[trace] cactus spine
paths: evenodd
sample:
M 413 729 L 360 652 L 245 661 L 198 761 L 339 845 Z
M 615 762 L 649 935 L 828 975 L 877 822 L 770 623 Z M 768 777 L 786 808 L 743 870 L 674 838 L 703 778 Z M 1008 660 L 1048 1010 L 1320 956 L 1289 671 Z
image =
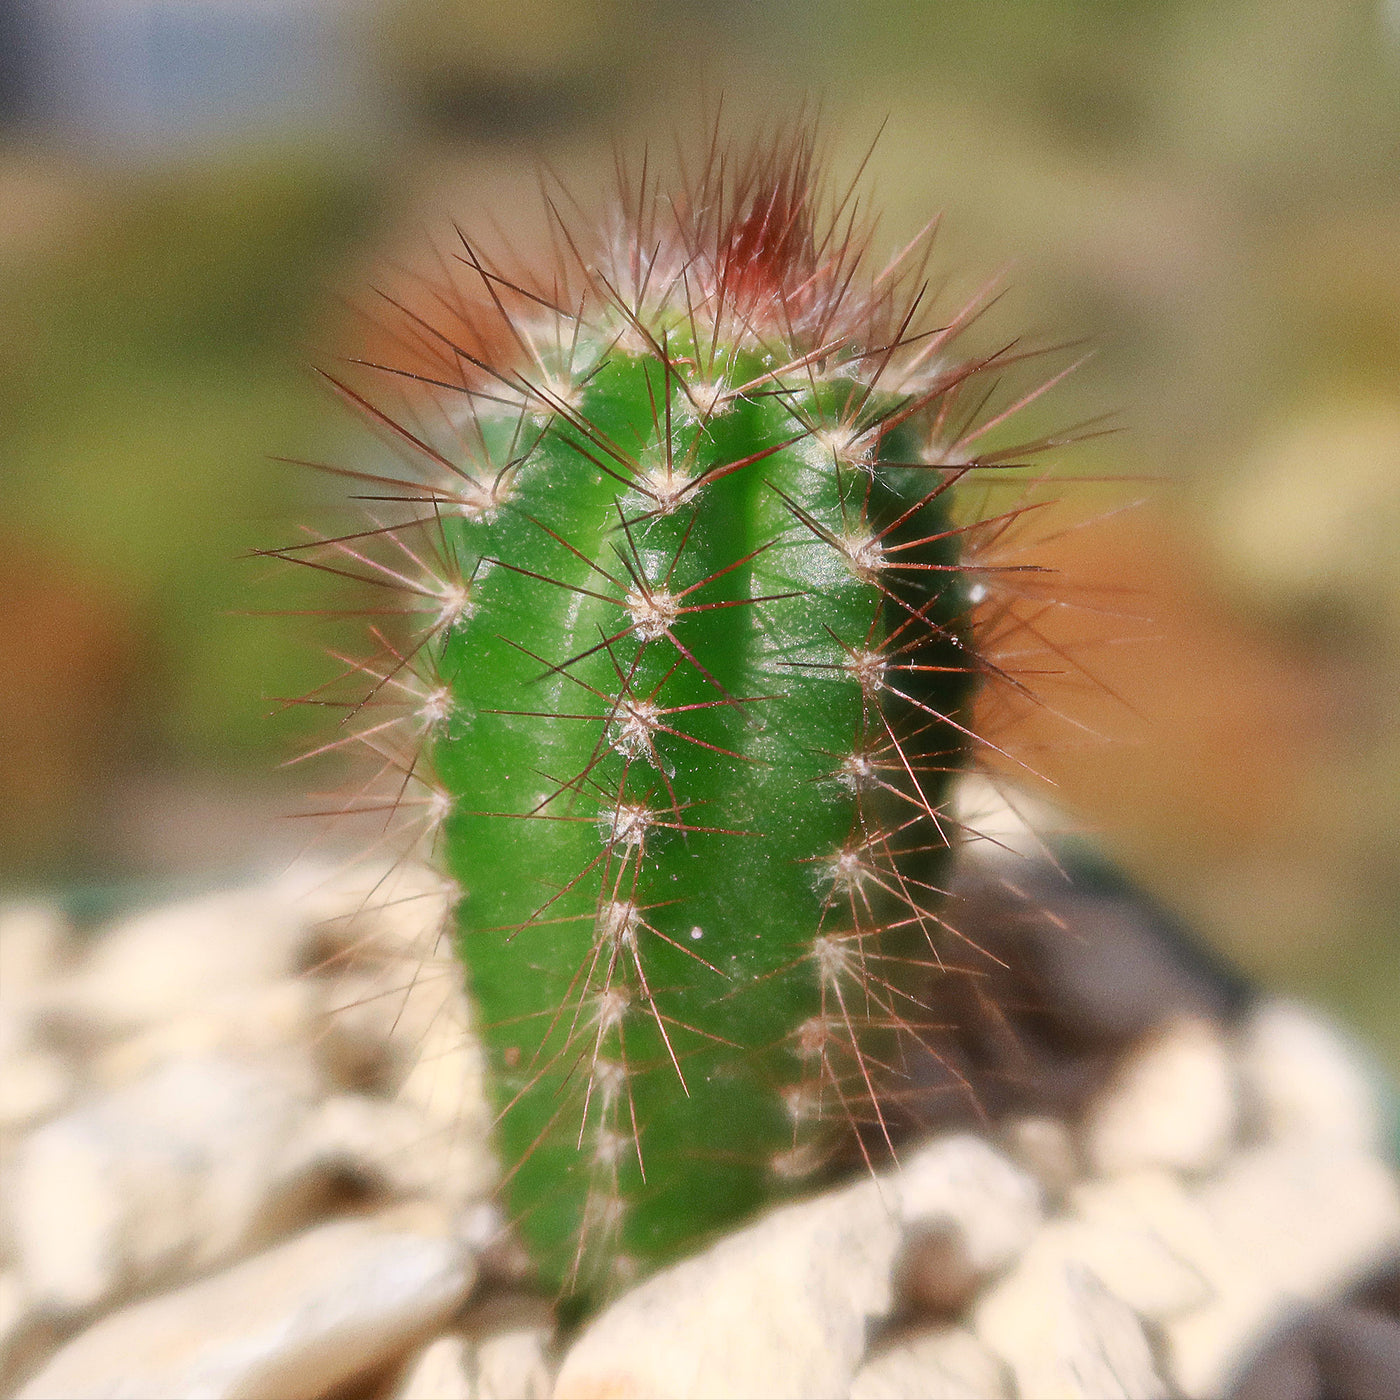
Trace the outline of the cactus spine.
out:
M 588 1295 L 675 1256 L 818 1171 L 852 1129 L 868 1155 L 889 1139 L 882 1105 L 900 1093 L 902 1037 L 928 1038 L 915 988 L 949 943 L 937 889 L 957 829 L 948 809 L 951 776 L 978 756 L 969 702 L 982 679 L 1000 676 L 986 619 L 1004 616 L 1015 573 L 991 561 L 988 546 L 1015 514 L 969 522 L 952 510 L 957 486 L 1016 455 L 976 456 L 985 372 L 1009 358 L 956 359 L 949 347 L 978 304 L 931 330 L 919 324 L 924 243 L 876 275 L 866 267 L 866 237 L 846 202 L 825 200 L 806 135 L 737 155 L 717 147 L 676 193 L 624 179 L 615 219 L 593 248 L 559 223 L 560 263 L 543 276 L 503 271 L 462 239 L 459 274 L 418 304 L 394 300 L 392 352 L 373 365 L 377 390 L 343 388 L 393 453 L 342 472 L 373 487 L 372 527 L 283 552 L 397 597 L 371 606 L 370 692 L 352 701 L 353 742 L 371 751 L 394 804 L 462 889 L 457 940 L 491 1070 L 506 1208 L 549 1284 Z M 399 609 L 413 622 L 397 629 L 378 615 Z

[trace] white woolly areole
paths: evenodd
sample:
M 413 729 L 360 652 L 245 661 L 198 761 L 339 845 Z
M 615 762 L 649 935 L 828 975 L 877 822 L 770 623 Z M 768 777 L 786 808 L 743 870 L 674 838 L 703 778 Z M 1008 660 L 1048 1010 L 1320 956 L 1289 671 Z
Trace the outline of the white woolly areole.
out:
M 624 604 L 632 620 L 632 628 L 636 636 L 643 641 L 655 641 L 665 635 L 674 623 L 679 612 L 680 603 L 672 594 L 662 588 L 645 592 L 637 588 L 630 588 L 625 595 Z

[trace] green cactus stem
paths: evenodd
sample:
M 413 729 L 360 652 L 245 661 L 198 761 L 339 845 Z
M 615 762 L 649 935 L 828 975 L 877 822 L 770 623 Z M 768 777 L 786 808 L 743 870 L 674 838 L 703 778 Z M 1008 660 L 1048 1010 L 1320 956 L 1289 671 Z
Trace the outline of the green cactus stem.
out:
M 588 1297 L 681 1254 L 819 1172 L 843 1139 L 889 1148 L 882 1104 L 900 1092 L 900 1035 L 930 1036 L 913 988 L 955 941 L 939 911 L 939 885 L 955 836 L 949 784 L 988 742 L 974 734 L 972 695 L 987 676 L 1001 676 L 986 624 L 1011 575 L 986 550 L 1011 517 L 967 521 L 953 510 L 959 485 L 1018 455 L 976 456 L 985 375 L 1010 357 L 955 358 L 950 346 L 978 303 L 931 330 L 922 326 L 919 247 L 874 276 L 851 211 L 824 199 L 806 135 L 738 156 L 714 149 L 702 171 L 671 194 L 643 178 L 593 245 L 560 225 L 561 264 L 538 276 L 503 271 L 462 240 L 458 276 L 418 305 L 395 298 L 393 351 L 375 365 L 379 391 L 343 388 L 392 451 L 348 470 L 381 499 L 370 529 L 284 552 L 393 594 L 417 630 L 372 619 L 371 691 L 353 704 L 355 742 L 373 752 L 396 805 L 461 889 L 457 942 L 489 1062 L 506 1210 L 548 1285 Z M 391 700 L 403 711 L 396 722 L 363 719 Z

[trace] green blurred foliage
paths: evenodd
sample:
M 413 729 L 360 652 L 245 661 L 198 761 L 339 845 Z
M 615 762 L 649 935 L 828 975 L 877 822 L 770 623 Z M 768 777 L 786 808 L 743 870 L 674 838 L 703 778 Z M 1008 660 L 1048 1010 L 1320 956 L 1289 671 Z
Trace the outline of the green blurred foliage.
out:
M 47 707 L 116 708 L 122 718 L 101 749 L 83 754 L 89 770 L 69 773 L 69 800 L 50 804 L 48 827 L 8 805 L 4 847 L 10 869 L 92 859 L 73 829 L 111 783 L 143 763 L 265 767 L 272 751 L 267 695 L 300 693 L 319 678 L 320 662 L 295 632 L 246 615 L 251 608 L 306 605 L 302 584 L 240 557 L 286 537 L 314 485 L 269 454 L 312 455 L 341 424 L 305 366 L 345 257 L 373 213 L 375 190 L 352 169 L 303 156 L 265 153 L 205 167 L 90 173 L 88 187 L 63 205 L 68 225 L 51 230 L 58 238 L 0 265 L 0 402 L 6 469 L 0 483 L 0 533 L 11 561 L 36 558 L 54 596 L 74 595 L 71 611 L 101 632 L 122 632 L 127 652 L 96 697 L 81 693 L 98 681 L 76 656 L 68 675 L 43 675 L 7 654 L 10 722 L 24 709 L 41 723 Z M 24 764 L 13 743 L 6 746 L 5 775 Z M 7 580 L 11 608 L 24 582 Z M 50 742 L 76 742 L 61 731 Z

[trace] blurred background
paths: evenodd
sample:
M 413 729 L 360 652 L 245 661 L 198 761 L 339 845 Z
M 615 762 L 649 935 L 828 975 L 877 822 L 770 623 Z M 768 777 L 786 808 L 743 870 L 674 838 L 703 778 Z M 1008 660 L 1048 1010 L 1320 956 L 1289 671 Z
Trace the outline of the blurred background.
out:
M 1145 884 L 1256 978 L 1332 1006 L 1400 1073 L 1400 1066 L 1400 214 L 1400 3 L 1338 0 L 902 0 L 709 0 L 11 0 L 0 9 L 0 888 L 62 892 L 79 915 L 235 877 L 299 846 L 300 770 L 277 767 L 315 732 L 315 716 L 277 705 L 327 678 L 327 664 L 304 620 L 256 614 L 328 606 L 313 580 L 246 556 L 321 518 L 328 485 L 276 456 L 344 460 L 358 428 L 316 386 L 308 367 L 355 343 L 343 296 L 367 305 L 377 268 L 422 262 L 458 221 L 526 248 L 543 233 L 535 174 L 543 161 L 590 204 L 611 178 L 613 144 L 664 143 L 720 94 L 738 132 L 817 100 L 838 168 L 853 173 L 883 123 L 868 172 L 891 250 L 942 209 L 942 265 L 964 293 L 1007 264 L 1009 290 L 984 334 L 1086 339 L 1097 356 L 1026 415 L 1025 435 L 1114 410 L 1123 431 L 1061 453 L 1062 470 L 1105 480 L 1084 494 L 1095 511 L 1147 494 L 1150 502 L 1077 539 L 1078 570 L 1130 599 L 1124 645 L 1096 651 L 1091 664 L 1109 688 L 1079 713 L 1111 738 L 1052 746 L 1044 761 L 1062 802 Z

